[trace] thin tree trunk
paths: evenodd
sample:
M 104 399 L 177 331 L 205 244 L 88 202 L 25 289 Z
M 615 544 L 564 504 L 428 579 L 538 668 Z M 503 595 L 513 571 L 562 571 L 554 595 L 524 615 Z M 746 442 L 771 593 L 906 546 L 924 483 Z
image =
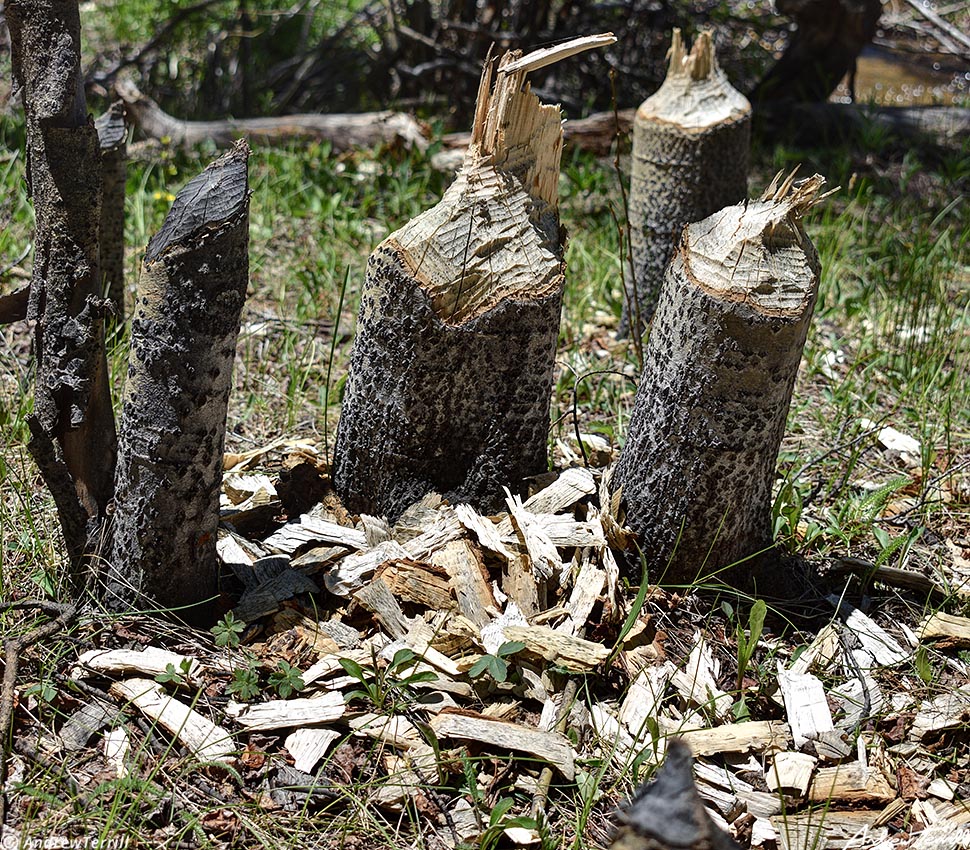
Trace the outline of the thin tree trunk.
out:
M 430 490 L 488 510 L 500 501 L 503 487 L 547 469 L 548 417 L 563 288 L 563 236 L 558 217 L 558 179 L 562 140 L 559 107 L 542 105 L 524 81 L 526 71 L 505 72 L 517 52 L 504 55 L 494 84 L 495 62 L 488 62 L 480 84 L 472 141 L 462 171 L 438 204 L 387 238 L 370 257 L 334 457 L 334 483 L 350 509 L 395 517 Z
M 31 450 L 57 502 L 72 564 L 77 565 L 112 495 L 116 442 L 104 346 L 103 323 L 104 303 L 100 296 L 98 237 L 101 187 L 100 156 L 97 133 L 87 114 L 80 71 L 80 26 L 77 4 L 74 0 L 8 0 L 5 9 L 11 36 L 14 79 L 22 92 L 26 119 L 29 187 L 36 214 L 35 253 L 27 317 L 36 321 L 35 348 L 37 371 Z
M 652 782 L 640 788 L 637 794 L 618 814 L 620 826 L 611 844 L 611 850 L 740 850 L 739 845 L 716 825 L 707 811 L 693 781 L 691 752 L 687 744 L 672 738 L 668 743 L 666 759 Z
M 854 97 L 854 77 L 858 55 L 873 38 L 882 10 L 881 0 L 777 0 L 778 12 L 791 18 L 798 26 L 780 60 L 772 67 L 751 93 L 751 100 L 757 103 L 775 101 L 814 102 L 826 101 L 846 74 L 850 75 L 850 90 Z
M 242 141 L 186 185 L 177 196 L 161 230 L 149 241 L 131 329 L 131 353 L 124 395 L 113 542 L 108 592 L 111 605 L 128 610 L 144 595 L 165 608 L 196 606 L 215 595 L 217 588 L 216 538 L 226 417 L 236 339 L 248 281 L 248 147 Z M 195 607 L 188 615 L 197 620 L 205 618 L 205 608 Z
M 124 250 L 126 168 L 127 152 L 126 147 L 127 132 L 124 101 L 114 101 L 106 113 L 95 121 L 101 149 L 102 173 L 102 203 L 100 225 L 100 251 L 103 291 L 113 304 L 112 324 L 121 325 L 125 322 Z
M 639 336 L 652 317 L 667 266 L 684 227 L 746 197 L 752 109 L 746 98 L 734 89 L 718 66 L 710 33 L 701 33 L 688 55 L 678 29 L 674 29 L 668 74 L 661 88 L 638 108 L 634 122 L 631 183 L 629 205 L 633 271 L 627 278 L 620 334 Z
M 771 546 L 771 491 L 793 386 L 815 303 L 819 274 L 818 257 L 799 220 L 814 203 L 824 179 L 816 176 L 793 186 L 790 178 L 779 189 L 774 182 L 762 199 L 731 207 L 685 229 L 680 245 L 669 267 L 645 352 L 645 363 L 624 448 L 610 489 L 621 488 L 629 526 L 637 533 L 653 580 L 687 584 Z

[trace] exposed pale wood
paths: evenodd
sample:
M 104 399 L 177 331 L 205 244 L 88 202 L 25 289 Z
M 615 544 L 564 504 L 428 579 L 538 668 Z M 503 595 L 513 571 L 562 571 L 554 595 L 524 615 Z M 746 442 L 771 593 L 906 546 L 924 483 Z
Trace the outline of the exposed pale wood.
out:
M 598 566 L 597 562 L 587 551 L 582 558 L 579 571 L 575 578 L 572 591 L 567 606 L 569 616 L 556 630 L 575 635 L 585 628 L 593 608 L 602 593 L 606 583 L 606 572 Z
M 826 624 L 817 634 L 809 645 L 789 667 L 789 672 L 796 675 L 808 673 L 813 666 L 823 670 L 828 668 L 840 652 L 840 643 L 837 629 L 831 624 Z
M 644 735 L 648 734 L 647 721 L 658 716 L 660 707 L 667 687 L 676 669 L 672 663 L 668 661 L 656 666 L 646 667 L 637 673 L 631 682 L 626 696 L 620 706 L 618 714 L 619 719 L 637 739 L 643 739 Z
M 555 548 L 590 547 L 601 547 L 606 545 L 606 540 L 600 523 L 578 521 L 568 514 L 534 514 L 530 512 L 527 515 L 530 523 L 529 528 L 533 533 L 537 531 L 547 539 Z M 503 538 L 506 543 L 517 542 L 513 532 Z
M 495 523 L 480 514 L 468 504 L 460 504 L 455 506 L 455 512 L 464 526 L 476 535 L 482 547 L 511 560 L 515 556 L 505 545 L 502 541 L 499 530 Z
M 502 584 L 502 590 L 515 604 L 520 611 L 528 618 L 534 618 L 539 612 L 545 608 L 545 585 L 539 585 L 536 581 L 531 569 L 531 561 L 526 553 L 520 553 L 510 559 L 504 574 Z
M 836 800 L 846 803 L 887 803 L 896 797 L 896 789 L 891 786 L 879 769 L 863 767 L 858 761 L 835 766 L 819 768 L 816 772 L 807 796 L 808 801 L 821 803 Z
M 165 693 L 158 683 L 147 679 L 133 678 L 112 683 L 109 691 L 114 697 L 128 701 L 149 718 L 174 736 L 201 761 L 232 761 L 238 749 L 233 741 L 231 733 L 215 724 L 198 712 Z
M 752 722 L 729 724 L 708 729 L 685 731 L 676 736 L 688 745 L 695 756 L 708 756 L 722 753 L 739 752 L 771 752 L 787 749 L 791 740 L 791 731 L 788 725 L 781 721 L 752 721 Z
M 380 566 L 390 560 L 408 559 L 412 557 L 411 553 L 395 541 L 388 541 L 373 548 L 354 553 L 340 560 L 324 576 L 324 583 L 328 591 L 335 595 L 345 597 L 351 596 L 368 582 Z
M 775 754 L 771 764 L 765 772 L 765 778 L 770 790 L 781 790 L 788 794 L 793 794 L 800 798 L 805 796 L 811 781 L 814 770 L 818 760 L 812 756 L 804 753 L 784 751 Z
M 186 684 L 195 687 L 201 686 L 204 682 L 202 677 L 203 666 L 196 658 L 149 646 L 141 650 L 131 650 L 119 649 L 105 650 L 97 649 L 84 652 L 77 660 L 75 668 L 76 674 L 83 675 L 86 670 L 102 674 L 119 674 L 123 675 L 140 674 L 154 677 L 165 672 L 170 664 L 178 674 L 183 674 L 182 663 L 188 661 Z
M 822 684 L 815 676 L 809 673 L 795 674 L 785 670 L 779 662 L 778 669 L 778 684 L 781 691 L 795 747 L 799 748 L 809 740 L 814 740 L 820 733 L 829 732 L 835 728 Z
M 534 51 L 499 68 L 499 73 L 507 74 L 518 73 L 527 73 L 556 63 L 579 53 L 615 43 L 617 39 L 611 32 L 596 35 L 579 37 L 558 45 Z
M 919 641 L 936 640 L 941 647 L 953 648 L 970 646 L 970 618 L 953 615 L 938 611 L 925 616 L 918 629 Z
M 322 657 L 302 673 L 304 684 L 308 686 L 313 683 L 343 669 L 339 662 L 344 658 L 352 660 L 364 667 L 369 666 L 373 659 L 371 648 L 370 646 L 357 649 L 345 649 Z
M 406 749 L 426 744 L 423 738 L 412 722 L 403 716 L 371 713 L 366 713 L 346 718 L 347 725 L 356 732 L 402 749 Z
M 781 850 L 856 850 L 861 847 L 872 848 L 886 848 L 884 842 L 889 832 L 884 828 L 873 828 L 873 819 L 878 813 L 869 811 L 845 812 L 827 810 L 795 813 L 788 812 L 770 819 L 778 834 Z
M 906 650 L 883 629 L 864 613 L 834 596 L 828 596 L 829 600 L 838 607 L 840 616 L 850 631 L 861 643 L 863 648 L 871 657 L 873 662 L 881 666 L 892 666 L 910 658 L 912 653 Z
M 404 541 L 403 546 L 414 559 L 425 560 L 449 542 L 458 538 L 464 534 L 464 529 L 454 509 L 447 505 L 442 505 L 436 512 L 432 521 L 423 525 L 423 529 L 421 533 Z
M 388 561 L 384 562 L 375 573 L 375 578 L 381 579 L 388 587 L 394 596 L 406 601 L 417 604 L 426 609 L 437 611 L 448 611 L 456 609 L 456 601 L 446 572 L 443 568 L 408 559 Z
M 610 648 L 599 643 L 559 632 L 549 627 L 532 625 L 527 627 L 513 626 L 504 626 L 503 631 L 509 641 L 520 641 L 524 643 L 527 651 L 539 655 L 547 661 L 571 671 L 582 672 L 591 670 L 604 662 L 610 653 Z
M 401 639 L 407 635 L 411 626 L 411 622 L 405 614 L 385 583 L 381 579 L 377 579 L 357 590 L 352 597 L 374 615 L 386 631 L 394 638 Z
M 306 514 L 303 514 L 298 520 L 289 522 L 264 540 L 263 545 L 267 548 L 285 554 L 291 554 L 299 548 L 309 543 L 345 546 L 345 547 L 358 550 L 367 548 L 367 540 L 364 532 Z
M 529 555 L 533 572 L 537 579 L 547 579 L 562 573 L 564 566 L 555 545 L 549 538 L 535 514 L 524 508 L 520 498 L 507 492 L 506 502 L 517 532 Z
M 277 699 L 255 704 L 247 704 L 230 701 L 226 709 L 226 714 L 249 731 L 264 731 L 297 727 L 328 724 L 344 716 L 346 709 L 344 698 L 340 692 L 330 691 L 309 698 Z
M 229 119 L 218 121 L 184 121 L 167 114 L 152 100 L 127 81 L 116 81 L 115 89 L 126 105 L 133 124 L 149 137 L 169 141 L 174 144 L 189 146 L 205 142 L 225 147 L 242 136 L 256 142 L 272 143 L 292 139 L 315 139 L 329 142 L 337 152 L 356 147 L 370 147 L 399 140 L 423 150 L 427 145 L 423 130 L 413 118 L 402 113 L 386 112 L 351 114 L 301 114 L 267 118 Z
M 924 739 L 936 733 L 965 726 L 970 722 L 970 688 L 959 688 L 922 703 L 912 725 L 910 733 L 911 737 L 917 740 Z
M 570 743 L 564 735 L 554 732 L 543 732 L 517 724 L 472 715 L 455 713 L 441 713 L 431 720 L 430 726 L 440 738 L 450 738 L 480 743 L 495 748 L 501 752 L 510 750 L 529 754 L 556 767 L 568 781 L 575 777 L 575 754 Z
M 719 667 L 709 646 L 699 632 L 695 632 L 694 644 L 683 669 L 675 672 L 672 677 L 672 683 L 687 701 L 711 711 L 718 717 L 727 717 L 733 705 L 734 699 L 717 685 L 717 677 Z
M 592 473 L 584 467 L 574 467 L 563 470 L 553 483 L 539 491 L 525 501 L 524 507 L 531 512 L 537 514 L 557 514 L 574 506 L 584 498 L 596 493 L 596 484 Z
M 306 773 L 312 773 L 315 767 L 336 740 L 340 738 L 340 733 L 334 730 L 321 728 L 301 728 L 291 733 L 285 738 L 284 745 L 287 751 L 294 760 L 294 767 Z
M 457 600 L 458 610 L 470 621 L 480 626 L 490 621 L 493 615 L 498 613 L 499 607 L 493 596 L 487 573 L 476 549 L 467 539 L 460 538 L 446 544 L 429 558 L 431 563 L 443 568 L 449 577 L 451 590 Z
M 103 751 L 106 764 L 120 780 L 128 776 L 128 760 L 131 749 L 130 740 L 127 730 L 123 726 L 118 726 L 107 731 L 103 740 Z

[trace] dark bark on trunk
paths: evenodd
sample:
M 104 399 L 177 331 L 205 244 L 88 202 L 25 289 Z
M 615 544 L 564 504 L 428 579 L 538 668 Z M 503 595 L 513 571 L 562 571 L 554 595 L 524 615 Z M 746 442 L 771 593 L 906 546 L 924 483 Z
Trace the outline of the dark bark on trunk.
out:
M 137 90 L 132 84 L 118 82 L 114 88 L 127 106 L 130 120 L 147 138 L 170 139 L 172 144 L 191 146 L 203 142 L 211 142 L 218 146 L 229 146 L 235 139 L 246 138 L 255 143 L 271 143 L 303 138 L 330 142 L 335 151 L 393 143 L 397 141 L 423 149 L 428 145 L 423 130 L 415 119 L 403 113 L 381 112 L 354 114 L 305 114 L 266 118 L 232 119 L 209 121 L 185 121 L 167 114 L 152 100 Z
M 36 214 L 35 253 L 27 317 L 36 321 L 35 344 L 37 375 L 31 450 L 56 498 L 72 562 L 76 567 L 88 544 L 75 527 L 79 501 L 84 516 L 97 525 L 112 495 L 116 441 L 104 347 L 103 324 L 104 304 L 99 295 L 99 260 L 98 237 L 101 185 L 100 156 L 97 133 L 86 112 L 79 65 L 80 31 L 77 3 L 70 0 L 9 0 L 5 8 L 11 36 L 14 79 L 22 91 L 27 129 L 28 183 Z M 73 481 L 74 495 L 63 487 L 65 480 Z
M 103 292 L 113 305 L 113 313 L 109 323 L 121 326 L 125 320 L 125 294 L 124 277 L 126 161 L 127 157 L 125 107 L 123 101 L 116 101 L 95 123 L 98 133 L 102 158 L 102 203 L 100 225 L 100 251 Z
M 236 339 L 248 281 L 248 217 L 247 146 L 239 142 L 180 191 L 161 230 L 149 241 L 131 329 L 131 353 L 124 395 L 115 516 L 108 593 L 112 606 L 128 610 L 144 596 L 165 608 L 192 606 L 188 616 L 201 621 L 207 612 L 199 605 L 217 592 L 216 538 L 226 417 Z
M 370 259 L 334 457 L 334 483 L 351 510 L 396 517 L 414 501 L 433 490 L 488 511 L 502 501 L 502 489 L 546 469 L 548 420 L 563 284 L 563 239 L 559 222 L 557 188 L 562 139 L 559 109 L 541 105 L 524 81 L 525 72 L 501 73 L 490 95 L 494 65 L 483 76 L 471 146 L 462 172 L 439 204 L 387 238 Z
M 771 490 L 793 386 L 815 302 L 819 271 L 817 256 L 798 219 L 814 203 L 823 178 L 816 176 L 792 189 L 789 179 L 779 190 L 774 184 L 761 200 L 729 208 L 687 228 L 667 274 L 645 353 L 645 361 L 626 442 L 610 489 L 622 488 L 628 524 L 639 536 L 652 579 L 674 584 L 690 583 L 771 546 Z
M 631 182 L 629 206 L 633 270 L 625 277 L 626 292 L 618 335 L 640 336 L 652 317 L 667 266 L 684 226 L 702 219 L 747 197 L 747 173 L 751 126 L 751 107 L 745 97 L 735 90 L 717 65 L 711 35 L 703 32 L 687 55 L 678 30 L 674 30 L 668 75 L 660 89 L 639 107 L 634 121 Z
M 666 760 L 651 783 L 642 787 L 637 794 L 619 814 L 620 827 L 611 845 L 612 850 L 740 850 L 739 845 L 716 825 L 706 810 L 694 784 L 690 748 L 682 742 L 675 739 L 668 741 Z
M 874 36 L 882 9 L 881 0 L 779 0 L 776 4 L 779 13 L 790 17 L 798 27 L 781 58 L 751 92 L 751 100 L 756 103 L 772 101 L 819 102 L 827 100 L 846 74 L 850 74 L 850 90 L 854 88 L 854 76 L 858 55 Z

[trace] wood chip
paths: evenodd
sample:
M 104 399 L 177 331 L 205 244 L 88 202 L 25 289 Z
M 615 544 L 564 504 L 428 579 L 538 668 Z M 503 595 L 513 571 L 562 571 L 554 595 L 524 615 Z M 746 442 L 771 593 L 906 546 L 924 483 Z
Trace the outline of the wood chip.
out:
M 712 711 L 716 717 L 725 718 L 729 716 L 734 702 L 733 697 L 722 690 L 717 684 L 718 665 L 709 646 L 699 632 L 695 632 L 694 644 L 683 669 L 675 672 L 672 677 L 672 683 L 687 702 Z
M 606 572 L 599 567 L 590 550 L 588 548 L 583 554 L 566 609 L 569 616 L 555 629 L 574 636 L 585 629 L 593 609 L 600 597 L 606 584 Z
M 832 731 L 834 726 L 822 683 L 810 673 L 795 674 L 785 670 L 779 661 L 778 668 L 778 682 L 782 695 L 795 747 L 799 748 L 809 741 L 818 737 L 820 733 Z
M 334 730 L 322 728 L 301 728 L 289 734 L 285 740 L 284 745 L 287 751 L 294 760 L 294 766 L 299 770 L 306 773 L 312 773 L 314 768 L 327 752 L 332 744 L 340 737 L 340 733 Z
M 357 590 L 353 595 L 354 599 L 370 612 L 392 637 L 398 639 L 404 638 L 408 633 L 411 627 L 411 621 L 403 612 L 396 599 L 386 584 L 381 579 L 377 579 Z
M 450 611 L 455 609 L 457 605 L 447 571 L 439 566 L 427 564 L 409 559 L 387 561 L 378 568 L 375 577 L 383 581 L 395 596 L 406 601 L 434 611 Z
M 150 646 L 140 650 L 113 649 L 109 650 L 95 649 L 83 653 L 77 660 L 74 670 L 74 675 L 81 677 L 88 671 L 103 674 L 142 674 L 153 677 L 166 673 L 169 664 L 178 674 L 184 674 L 186 683 L 194 688 L 203 685 L 202 664 L 195 658 Z M 187 663 L 187 672 L 183 668 L 183 663 Z
M 898 642 L 870 618 L 857 609 L 831 594 L 827 599 L 838 608 L 839 614 L 850 633 L 861 642 L 863 650 L 871 656 L 872 663 L 882 666 L 891 666 L 911 658 L 911 653 L 900 646 Z
M 502 629 L 507 640 L 524 642 L 527 651 L 539 655 L 547 661 L 572 672 L 585 672 L 593 669 L 604 662 L 610 656 L 610 648 L 599 643 L 559 632 L 546 626 L 507 626 Z
M 341 560 L 324 575 L 324 582 L 328 591 L 337 596 L 348 597 L 364 586 L 371 579 L 378 568 L 388 561 L 413 558 L 411 553 L 396 541 L 387 541 L 371 549 L 351 554 Z
M 463 616 L 480 627 L 489 622 L 500 610 L 492 592 L 487 572 L 475 547 L 467 539 L 461 538 L 449 542 L 430 556 L 430 562 L 442 568 L 450 579 L 450 584 L 459 610 Z
M 499 752 L 514 751 L 527 753 L 556 767 L 568 781 L 575 777 L 575 754 L 567 738 L 558 732 L 543 732 L 517 724 L 468 714 L 442 713 L 431 719 L 431 726 L 438 737 L 472 741 L 496 748 Z
M 336 545 L 358 550 L 367 548 L 367 540 L 364 532 L 304 513 L 298 520 L 289 522 L 265 540 L 263 545 L 268 549 L 284 554 L 291 554 L 299 548 L 310 543 Z
M 103 741 L 103 751 L 106 763 L 118 778 L 125 778 L 128 774 L 127 762 L 131 748 L 129 735 L 124 727 L 119 726 L 109 730 L 105 735 Z
M 111 695 L 131 703 L 150 719 L 174 736 L 202 762 L 230 761 L 234 759 L 237 749 L 230 732 L 215 724 L 199 713 L 176 699 L 167 695 L 158 683 L 147 679 L 133 678 L 112 683 L 110 690 Z
M 721 753 L 760 752 L 770 752 L 787 749 L 791 738 L 791 731 L 788 725 L 781 721 L 753 721 L 742 723 L 737 723 L 706 729 L 684 731 L 677 736 L 689 745 L 695 756 L 708 756 Z
M 970 688 L 960 688 L 923 702 L 911 726 L 910 737 L 920 740 L 942 731 L 964 727 L 970 724 Z
M 249 731 L 263 731 L 331 723 L 345 715 L 346 705 L 341 692 L 329 691 L 314 697 L 283 700 L 275 700 L 254 704 L 238 703 L 230 700 L 225 713 Z
M 279 610 L 282 602 L 302 593 L 317 593 L 320 589 L 313 580 L 302 573 L 288 567 L 275 575 L 248 589 L 244 592 L 233 612 L 235 618 L 245 623 L 252 623 Z
M 896 791 L 888 782 L 880 770 L 865 767 L 857 761 L 845 764 L 818 769 L 810 786 L 807 798 L 810 802 L 823 803 L 835 800 L 845 803 L 888 803 L 897 796 Z
M 366 713 L 347 718 L 347 724 L 355 731 L 366 736 L 383 742 L 400 749 L 406 749 L 426 744 L 423 738 L 413 723 L 403 716 Z
M 936 640 L 941 648 L 961 648 L 970 646 L 970 618 L 947 614 L 942 612 L 934 612 L 923 618 L 918 630 L 918 637 L 920 641 Z
M 774 757 L 771 766 L 765 771 L 765 778 L 769 788 L 774 791 L 780 790 L 787 794 L 799 797 L 804 797 L 808 790 L 817 761 L 813 756 L 798 752 L 786 751 L 777 753 Z
M 506 501 L 520 539 L 524 545 L 529 556 L 533 573 L 538 580 L 547 580 L 562 573 L 564 566 L 556 547 L 545 533 L 537 517 L 523 506 L 521 499 L 506 491 L 507 497 Z
M 455 512 L 462 524 L 470 531 L 476 535 L 482 547 L 509 559 L 514 558 L 514 553 L 508 549 L 502 541 L 500 532 L 495 523 L 480 514 L 467 504 L 460 504 L 455 506 Z

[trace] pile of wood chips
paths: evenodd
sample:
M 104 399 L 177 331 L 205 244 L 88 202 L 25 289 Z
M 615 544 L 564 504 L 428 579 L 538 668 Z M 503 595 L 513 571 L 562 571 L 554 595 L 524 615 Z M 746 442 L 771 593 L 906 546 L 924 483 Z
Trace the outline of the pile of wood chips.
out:
M 604 471 L 569 467 L 524 501 L 509 495 L 506 514 L 489 517 L 429 495 L 392 526 L 378 517 L 349 517 L 329 490 L 324 462 L 310 445 L 276 444 L 286 452 L 280 476 L 247 471 L 266 460 L 266 450 L 227 458 L 219 554 L 243 587 L 232 614 L 249 625 L 243 647 L 176 652 L 151 645 L 89 650 L 79 657 L 72 674 L 111 694 L 113 706 L 94 698 L 63 725 L 57 745 L 70 749 L 99 748 L 108 770 L 122 776 L 132 768 L 139 713 L 187 755 L 206 763 L 250 764 L 258 750 L 275 771 L 258 801 L 269 808 L 298 809 L 338 780 L 331 758 L 349 741 L 367 737 L 383 744 L 368 751 L 381 762 L 367 802 L 392 811 L 414 801 L 443 848 L 478 839 L 489 820 L 462 792 L 465 776 L 443 786 L 438 768 L 460 773 L 463 755 L 474 755 L 483 800 L 493 799 L 493 781 L 527 794 L 540 809 L 557 784 L 591 780 L 604 762 L 632 779 L 663 759 L 667 740 L 680 736 L 693 750 L 698 791 L 714 819 L 746 848 L 970 847 L 970 770 L 967 759 L 970 712 L 970 670 L 954 650 L 970 645 L 970 619 L 935 613 L 918 624 L 894 623 L 891 634 L 859 610 L 831 597 L 831 620 L 798 655 L 790 642 L 764 635 L 744 683 L 750 719 L 738 723 L 734 641 L 714 615 L 676 616 L 690 607 L 687 600 L 651 587 L 638 613 L 622 583 L 615 554 L 631 542 L 605 497 Z M 236 702 L 225 690 L 245 650 L 271 670 L 282 659 L 300 668 L 304 687 L 294 698 Z M 918 676 L 913 654 L 930 641 L 946 656 L 944 680 L 964 684 L 930 690 Z M 350 658 L 385 688 L 381 704 L 346 695 L 362 686 L 340 660 Z M 246 532 L 302 500 L 317 503 L 256 541 Z M 513 826 L 506 838 L 524 846 L 540 841 L 536 831 Z M 503 674 L 470 669 L 486 654 L 505 663 Z M 393 685 L 422 670 L 434 673 L 409 688 Z M 415 653 L 407 665 L 391 664 L 402 648 Z

